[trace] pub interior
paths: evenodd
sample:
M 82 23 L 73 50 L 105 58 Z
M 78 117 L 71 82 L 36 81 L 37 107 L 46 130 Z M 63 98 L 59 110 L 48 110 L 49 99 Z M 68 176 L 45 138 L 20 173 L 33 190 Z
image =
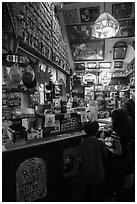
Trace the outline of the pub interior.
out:
M 107 202 L 135 202 L 135 2 L 76 2 L 2 2 L 2 202 L 84 202 L 88 201 Z

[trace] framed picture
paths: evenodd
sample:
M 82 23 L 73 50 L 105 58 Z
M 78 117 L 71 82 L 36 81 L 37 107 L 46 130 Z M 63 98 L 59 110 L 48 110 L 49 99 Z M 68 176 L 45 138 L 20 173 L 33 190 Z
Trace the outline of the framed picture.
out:
M 111 67 L 111 62 L 100 62 L 99 64 L 99 68 L 102 69 L 110 69 Z
M 90 22 L 95 22 L 98 17 L 99 17 L 100 13 L 100 6 L 96 6 L 98 7 L 90 7 L 84 8 L 80 8 L 80 11 L 81 23 Z
M 68 35 L 70 43 L 81 42 L 85 41 L 85 40 L 89 41 L 92 37 L 92 25 L 90 24 L 81 24 L 77 25 L 73 25 L 69 26 L 69 24 L 67 27 Z
M 132 2 L 126 2 L 128 3 L 116 4 L 112 5 L 112 16 L 117 19 L 130 18 L 132 5 Z
M 79 23 L 78 17 L 78 13 L 77 9 L 73 9 L 69 10 L 65 10 L 63 11 L 64 19 L 66 24 L 75 24 Z
M 135 19 L 132 19 L 128 20 L 119 20 L 119 27 L 120 25 L 119 31 L 116 35 L 115 37 L 134 37 L 135 35 Z
M 127 46 L 125 42 L 117 42 L 113 48 L 114 50 L 113 55 L 113 59 L 125 59 L 126 55 Z
M 86 68 L 89 69 L 96 69 L 96 62 L 88 62 Z
M 120 67 L 120 70 L 123 66 L 123 61 L 114 61 L 114 68 L 118 68 L 119 69 Z
M 85 64 L 83 63 L 76 63 L 74 64 L 75 70 L 76 71 L 81 71 L 85 70 Z
M 105 41 L 103 40 L 91 40 L 91 41 L 83 43 L 81 43 L 71 44 L 71 48 L 72 56 L 74 61 L 83 61 L 84 59 L 84 61 L 88 60 L 86 61 L 104 60 L 104 51 Z

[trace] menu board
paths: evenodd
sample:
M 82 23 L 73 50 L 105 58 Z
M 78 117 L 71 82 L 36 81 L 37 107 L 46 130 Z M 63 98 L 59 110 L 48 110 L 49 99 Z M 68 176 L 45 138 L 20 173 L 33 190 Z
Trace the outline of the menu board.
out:
M 16 172 L 16 188 L 17 202 L 31 202 L 39 199 L 47 195 L 47 186 L 46 169 L 46 165 L 43 159 L 39 158 L 30 158 L 21 163 L 18 168 Z

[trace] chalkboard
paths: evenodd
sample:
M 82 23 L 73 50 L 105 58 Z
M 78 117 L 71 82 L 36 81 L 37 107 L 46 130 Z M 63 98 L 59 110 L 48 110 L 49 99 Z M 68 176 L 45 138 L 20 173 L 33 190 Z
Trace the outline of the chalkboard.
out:
M 30 158 L 21 163 L 18 168 L 16 172 L 16 192 L 17 202 L 31 202 L 39 199 L 47 195 L 47 186 L 46 169 L 46 165 L 42 158 Z

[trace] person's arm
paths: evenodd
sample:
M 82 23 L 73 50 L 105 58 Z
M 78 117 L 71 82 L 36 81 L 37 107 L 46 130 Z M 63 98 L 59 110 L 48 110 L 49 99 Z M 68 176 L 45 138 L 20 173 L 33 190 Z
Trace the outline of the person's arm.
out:
M 114 154 L 121 156 L 122 154 L 122 149 L 121 145 L 120 140 L 116 139 L 114 140 L 115 146 L 115 148 L 113 149 L 109 148 L 110 151 Z
M 105 143 L 109 151 L 110 151 L 114 154 L 121 156 L 122 154 L 122 149 L 121 145 L 120 138 L 115 132 L 112 132 L 111 137 L 107 138 L 106 137 Z M 112 143 L 112 145 L 107 145 L 111 143 Z

